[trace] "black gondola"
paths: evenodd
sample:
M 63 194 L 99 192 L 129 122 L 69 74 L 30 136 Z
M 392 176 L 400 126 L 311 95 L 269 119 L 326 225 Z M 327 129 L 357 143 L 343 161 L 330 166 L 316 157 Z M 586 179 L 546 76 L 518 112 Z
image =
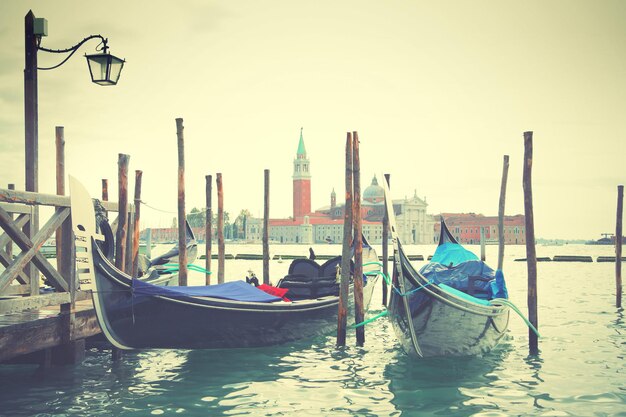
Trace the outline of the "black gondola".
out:
M 388 189 L 384 183 L 385 194 L 394 248 L 394 264 L 388 316 L 402 347 L 409 355 L 418 357 L 479 355 L 487 352 L 497 345 L 508 329 L 509 311 L 506 288 L 501 271 L 495 271 L 458 243 L 447 228 L 442 218 L 439 245 L 431 261 L 418 271 L 414 269 L 404 252 L 395 227 L 395 217 Z
M 299 288 L 292 300 L 286 301 L 280 297 L 272 295 L 242 281 L 228 282 L 224 284 L 198 287 L 155 286 L 132 278 L 116 268 L 104 254 L 94 238 L 81 232 L 81 225 L 72 220 L 77 238 L 77 246 L 82 245 L 87 252 L 77 252 L 77 260 L 81 261 L 84 275 L 94 280 L 85 279 L 85 288 L 92 288 L 92 295 L 98 321 L 105 336 L 115 346 L 122 349 L 157 348 L 236 348 L 269 346 L 332 332 L 337 326 L 338 297 L 334 291 L 324 292 L 328 287 L 319 282 L 327 278 L 323 269 L 335 271 L 328 262 L 314 269 L 310 260 L 298 260 L 299 266 L 291 268 L 291 272 L 279 286 L 289 289 L 284 297 L 290 297 L 291 289 Z M 367 307 L 380 269 L 375 251 L 364 243 L 363 258 L 365 275 L 364 298 Z M 87 193 L 75 179 L 71 178 L 72 212 L 79 199 L 88 199 L 81 210 L 88 210 L 90 201 Z M 311 295 L 306 293 L 307 286 L 312 290 Z M 312 272 L 307 280 L 307 270 Z

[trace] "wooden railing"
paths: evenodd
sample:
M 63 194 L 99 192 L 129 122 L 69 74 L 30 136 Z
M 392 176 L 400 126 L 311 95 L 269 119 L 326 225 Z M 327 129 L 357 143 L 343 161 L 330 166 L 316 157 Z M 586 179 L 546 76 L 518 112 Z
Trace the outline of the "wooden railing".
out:
M 74 304 L 75 301 L 87 298 L 87 294 L 77 290 L 77 284 L 75 270 L 75 253 L 71 223 L 70 197 L 6 189 L 0 189 L 0 225 L 3 231 L 0 237 L 0 264 L 5 268 L 0 274 L 0 313 L 7 313 L 53 305 Z M 56 268 L 40 251 L 42 246 L 56 231 Z M 54 208 L 54 212 L 42 227 L 38 228 L 39 220 L 39 206 L 46 206 Z M 40 272 L 54 290 L 46 294 L 40 294 Z M 118 203 L 102 201 L 102 206 L 109 211 L 117 211 Z

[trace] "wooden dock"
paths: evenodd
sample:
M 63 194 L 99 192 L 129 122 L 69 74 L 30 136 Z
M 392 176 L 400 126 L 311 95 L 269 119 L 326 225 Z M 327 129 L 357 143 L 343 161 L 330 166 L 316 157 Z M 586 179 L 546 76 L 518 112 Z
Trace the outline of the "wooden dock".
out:
M 84 357 L 85 339 L 99 334 L 101 331 L 96 319 L 95 313 L 91 299 L 76 302 L 74 311 L 61 311 L 60 305 L 32 309 L 0 315 L 0 362 L 21 362 L 38 363 L 44 366 L 52 364 L 71 364 L 81 362 Z
M 75 268 L 75 250 L 71 225 L 70 199 L 66 196 L 20 191 L 9 188 L 0 190 L 0 281 L 0 363 L 38 363 L 42 365 L 80 363 L 85 356 L 85 339 L 101 332 L 97 322 L 90 294 L 79 290 Z M 56 265 L 52 264 L 41 252 L 42 245 L 56 233 Z M 40 223 L 39 206 L 46 206 L 54 209 L 49 219 Z M 118 204 L 103 201 L 102 206 L 110 212 L 117 211 Z

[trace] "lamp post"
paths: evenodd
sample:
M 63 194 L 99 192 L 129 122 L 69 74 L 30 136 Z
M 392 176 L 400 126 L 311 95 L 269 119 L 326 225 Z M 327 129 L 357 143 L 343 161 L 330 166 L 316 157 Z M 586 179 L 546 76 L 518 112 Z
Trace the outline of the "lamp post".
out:
M 38 192 L 38 95 L 37 70 L 51 70 L 62 65 L 88 40 L 96 38 L 100 39 L 103 46 L 98 54 L 86 55 L 91 75 L 92 82 L 103 86 L 116 84 L 118 80 L 125 61 L 108 53 L 107 39 L 99 35 L 91 35 L 72 47 L 60 50 L 54 50 L 41 47 L 41 38 L 47 35 L 47 21 L 41 18 L 36 19 L 31 9 L 25 17 L 25 55 L 24 88 L 25 130 L 25 191 Z M 60 64 L 47 68 L 37 68 L 37 54 L 39 50 L 51 53 L 70 53 Z M 32 238 L 39 228 L 38 209 L 35 205 L 31 220 L 24 227 L 24 233 Z M 38 281 L 36 272 L 31 265 L 29 273 L 31 280 L 31 293 L 36 294 L 38 290 Z
M 107 39 L 100 35 L 93 35 L 89 36 L 70 48 L 55 50 L 41 47 L 41 38 L 47 35 L 47 21 L 41 18 L 36 19 L 31 9 L 25 17 L 25 62 L 24 79 L 25 111 L 26 191 L 38 192 L 38 99 L 37 70 L 49 70 L 57 68 L 64 64 L 84 43 L 92 39 L 101 39 L 101 53 L 86 55 L 91 76 L 92 82 L 103 86 L 116 85 L 125 61 L 108 53 Z M 55 66 L 44 68 L 37 68 L 37 51 L 43 51 L 51 53 L 65 53 L 69 54 L 62 62 Z

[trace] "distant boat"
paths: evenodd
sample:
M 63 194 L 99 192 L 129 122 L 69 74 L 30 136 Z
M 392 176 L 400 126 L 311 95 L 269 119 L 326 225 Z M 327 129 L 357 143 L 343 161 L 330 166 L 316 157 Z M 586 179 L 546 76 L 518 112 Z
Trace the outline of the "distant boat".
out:
M 589 241 L 585 242 L 585 244 L 590 245 L 615 245 L 616 240 L 614 235 L 606 233 L 601 235 L 605 236 L 604 237 L 594 241 Z M 622 243 L 626 242 L 626 237 L 622 236 Z

